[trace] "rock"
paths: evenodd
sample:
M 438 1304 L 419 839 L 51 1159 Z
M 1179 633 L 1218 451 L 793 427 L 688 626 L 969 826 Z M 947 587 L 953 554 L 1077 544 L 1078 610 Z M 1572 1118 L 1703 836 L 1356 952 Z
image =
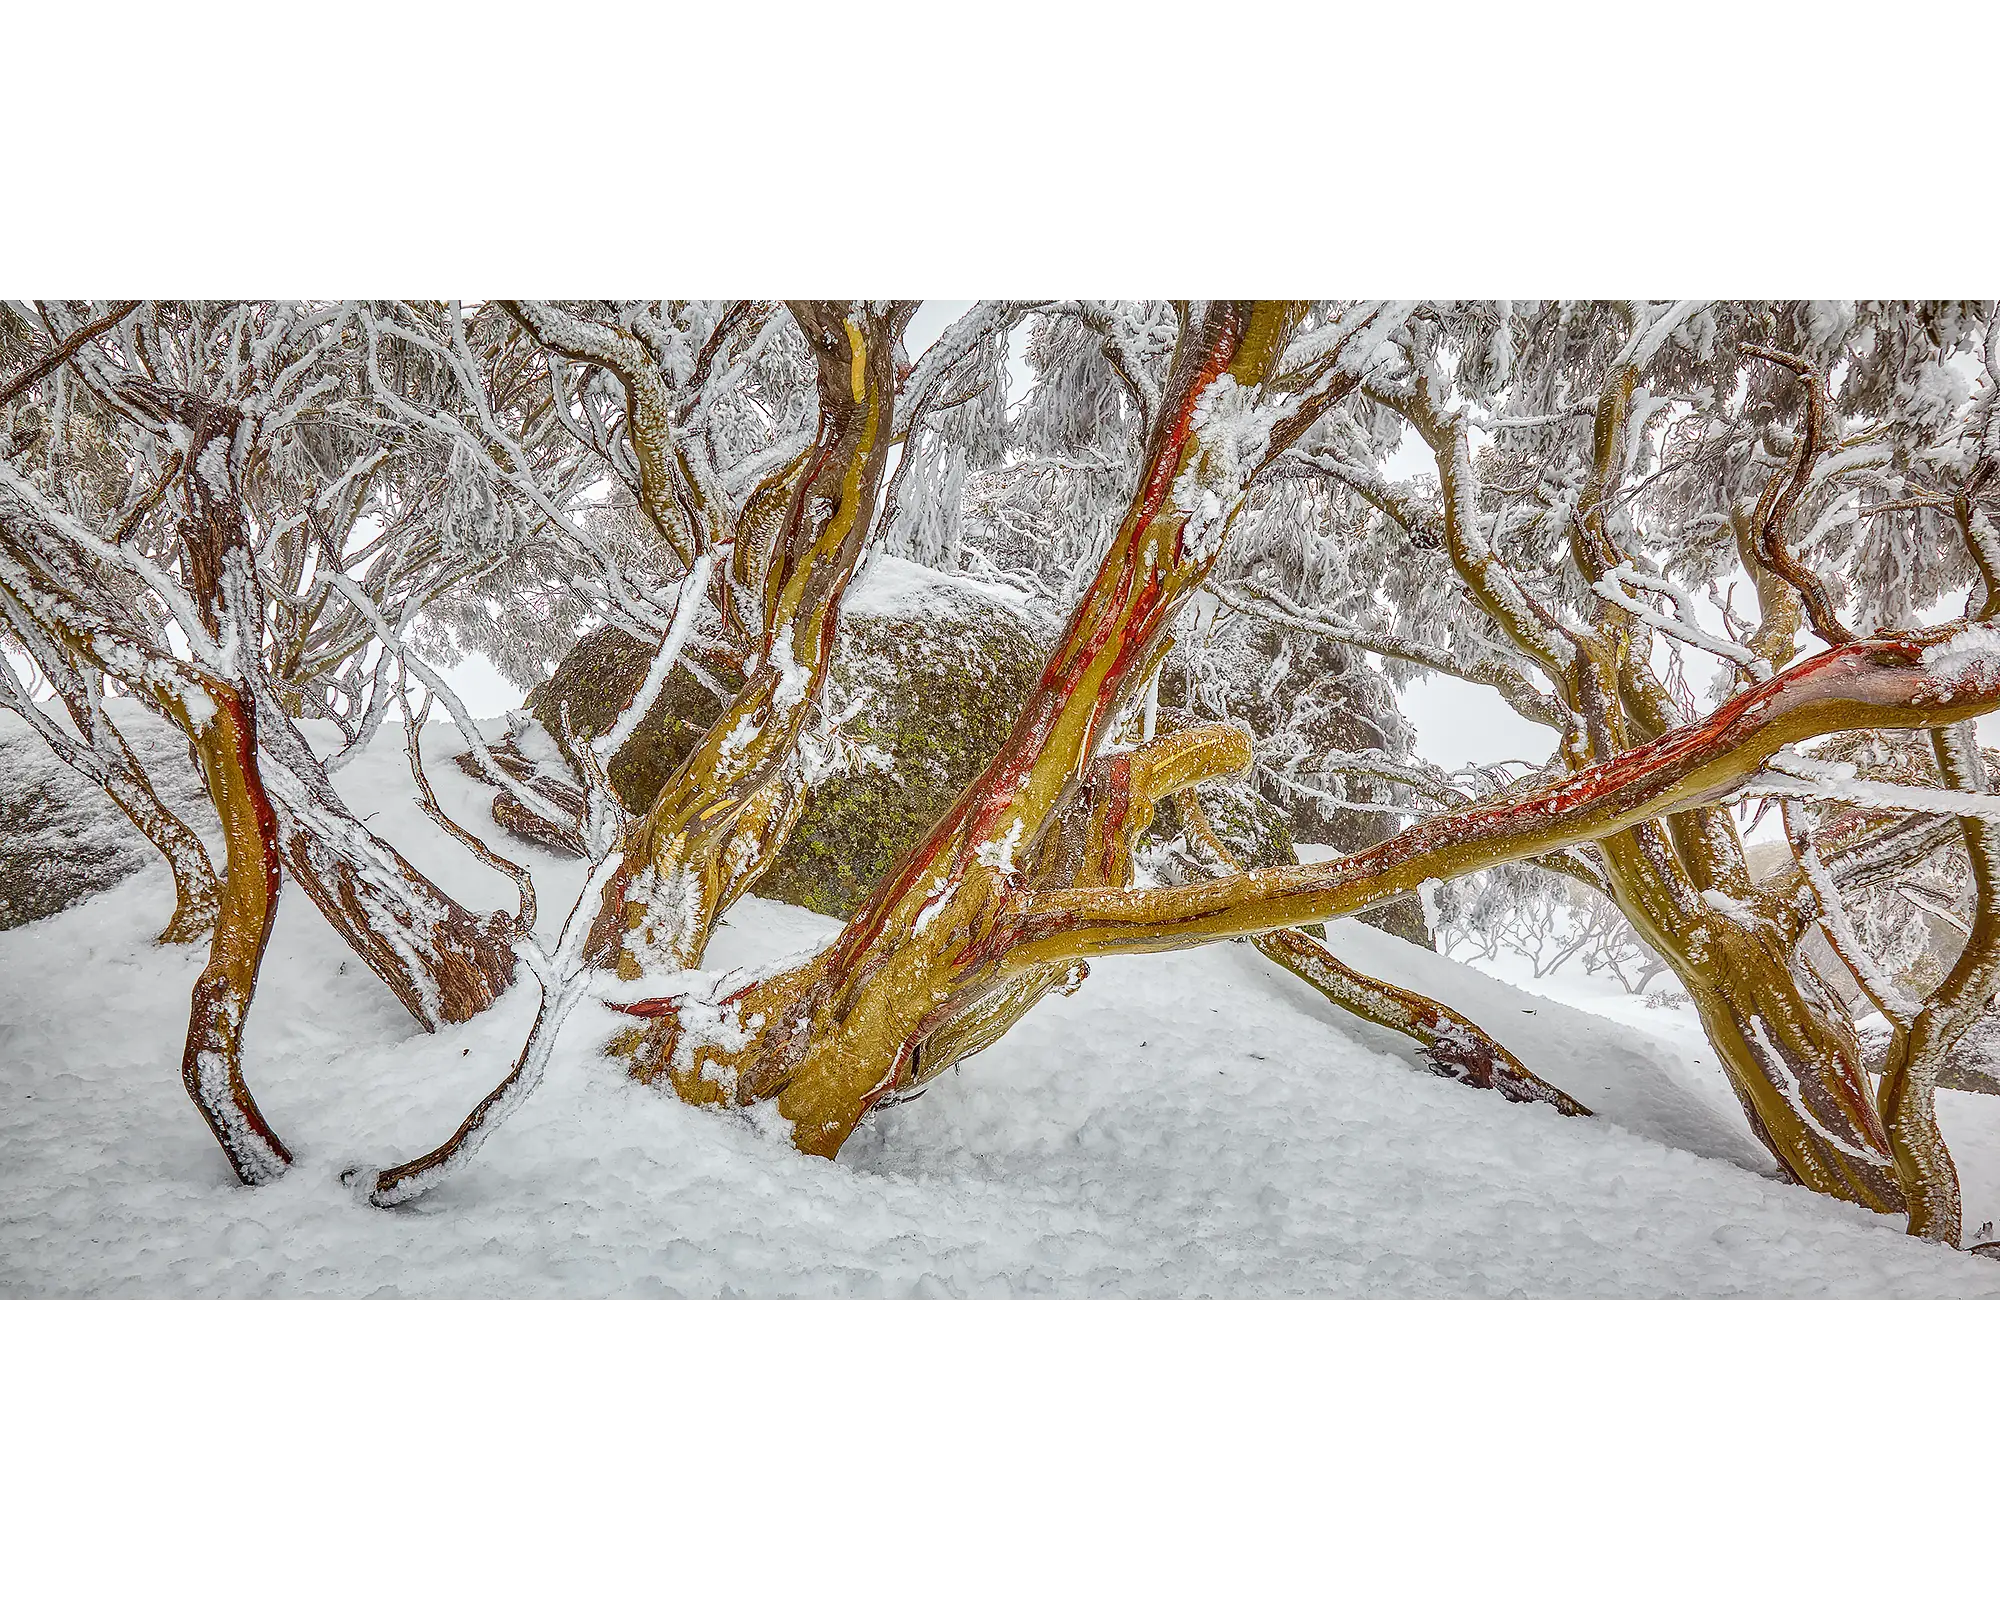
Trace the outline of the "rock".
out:
M 158 852 L 98 786 L 63 763 L 33 729 L 11 711 L 0 711 L 0 929 L 15 927 L 53 915 L 161 860 Z M 147 770 L 161 801 L 201 833 L 213 832 L 214 816 L 185 738 L 133 702 L 121 700 L 107 704 L 119 728 Z M 51 714 L 63 720 L 59 706 Z
M 817 784 L 780 857 L 755 892 L 842 919 L 851 916 L 889 867 L 930 828 L 994 753 L 1038 677 L 1048 647 L 1015 592 L 877 555 L 852 586 L 832 667 L 832 702 L 839 706 L 863 705 L 845 729 L 862 746 L 889 758 L 886 770 L 864 762 Z M 683 665 L 670 675 L 659 700 L 606 773 L 627 808 L 643 815 L 725 702 Z M 643 645 L 608 630 L 582 641 L 527 703 L 546 728 L 566 698 L 572 727 L 594 735 L 611 726 L 642 680 L 650 662 Z M 733 695 L 743 679 L 710 672 L 717 685 Z
M 1196 678 L 1223 683 L 1230 715 L 1249 730 L 1264 760 L 1291 748 L 1294 753 L 1369 752 L 1384 747 L 1384 731 L 1402 724 L 1388 680 L 1342 646 L 1238 617 L 1235 625 L 1201 644 L 1199 674 L 1187 649 L 1177 647 L 1162 670 L 1159 694 L 1161 713 L 1209 720 L 1213 698 L 1198 688 Z M 1282 819 L 1289 843 L 1327 846 L 1343 854 L 1354 854 L 1392 837 L 1397 819 L 1380 811 L 1330 810 L 1305 793 L 1285 788 L 1266 778 L 1257 791 L 1258 801 Z M 1406 895 L 1360 914 L 1359 920 L 1429 949 L 1433 945 L 1418 899 Z
M 1200 786 L 1197 793 L 1212 830 L 1246 871 L 1299 864 L 1298 850 L 1286 814 L 1242 781 L 1213 781 Z M 1154 845 L 1176 851 L 1182 822 L 1175 799 L 1163 803 L 1143 838 Z M 1324 924 L 1303 929 L 1312 937 L 1325 939 Z
M 721 696 L 683 663 L 672 672 L 646 718 L 611 763 L 605 774 L 628 809 L 642 815 L 699 739 L 742 685 L 742 675 L 727 667 L 704 674 L 724 692 Z M 580 641 L 558 666 L 548 681 L 529 694 L 524 705 L 553 735 L 560 731 L 560 711 L 566 703 L 571 727 L 578 737 L 597 737 L 612 727 L 641 684 L 652 662 L 652 649 L 619 630 L 608 627 Z
M 847 728 L 859 741 L 891 759 L 887 768 L 863 766 L 816 784 L 783 852 L 757 892 L 841 919 L 851 917 L 889 868 L 931 828 L 993 756 L 1040 674 L 1046 648 L 1018 615 L 962 596 L 947 619 L 919 615 L 849 616 L 834 663 L 834 689 L 843 696 L 867 693 L 867 705 Z
M 1013 591 L 877 555 L 855 582 L 847 600 L 833 667 L 832 699 L 838 705 L 865 695 L 864 708 L 846 727 L 860 743 L 891 759 L 888 769 L 862 765 L 817 784 L 780 857 L 755 892 L 842 919 L 852 915 L 890 866 L 933 825 L 996 750 L 1039 675 L 1051 642 Z M 627 809 L 643 814 L 726 702 L 682 665 L 607 773 Z M 645 646 L 612 629 L 580 642 L 526 705 L 547 728 L 566 700 L 573 729 L 593 736 L 612 726 L 651 664 Z M 1210 784 L 1202 789 L 1212 820 L 1249 867 L 1295 862 L 1293 819 L 1247 786 Z M 1421 907 L 1412 896 L 1364 914 L 1363 920 L 1429 947 Z M 703 670 L 732 697 L 743 681 L 739 673 Z M 1380 830 L 1380 819 L 1361 813 L 1361 831 Z

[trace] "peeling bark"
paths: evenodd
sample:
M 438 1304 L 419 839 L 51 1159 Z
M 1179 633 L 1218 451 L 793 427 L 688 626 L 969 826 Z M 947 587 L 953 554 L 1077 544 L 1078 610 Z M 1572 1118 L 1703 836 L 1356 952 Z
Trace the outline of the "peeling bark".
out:
M 806 778 L 800 750 L 829 672 L 842 601 L 872 527 L 894 431 L 897 341 L 914 305 L 900 302 L 883 309 L 828 302 L 793 302 L 791 308 L 818 362 L 819 432 L 809 452 L 768 484 L 763 503 L 783 506 L 782 517 L 745 516 L 769 534 L 739 539 L 729 574 L 739 592 L 754 595 L 762 641 L 740 692 L 667 783 L 629 842 L 627 872 L 614 884 L 591 944 L 601 959 L 615 959 L 622 977 L 698 966 L 715 922 L 772 864 L 806 802 Z
M 226 842 L 226 862 L 207 964 L 193 986 L 182 1064 L 183 1082 L 242 1183 L 259 1184 L 281 1175 L 292 1158 L 256 1105 L 241 1070 L 242 1030 L 275 914 L 280 885 L 276 816 L 261 782 L 254 720 L 237 686 L 163 653 L 106 622 L 52 583 L 12 521 L 19 504 L 0 498 L 0 592 L 69 652 L 147 696 L 194 741 Z
M 1351 385 L 1334 359 L 1322 364 L 1309 401 L 1296 395 L 1259 427 L 1249 412 L 1278 368 L 1301 307 L 1285 302 L 1218 302 L 1190 312 L 1147 446 L 1132 507 L 1000 752 L 926 837 L 883 882 L 831 947 L 804 967 L 730 991 L 627 1005 L 654 1022 L 622 1044 L 640 1078 L 665 1082 L 694 1103 L 748 1104 L 774 1098 L 800 1150 L 831 1156 L 870 1108 L 917 1086 L 919 1073 L 983 1045 L 1057 982 L 1076 982 L 1079 959 L 1007 961 L 1019 940 L 1023 906 L 1042 901 L 1027 886 L 1067 850 L 1076 858 L 1062 893 L 1127 893 L 1115 856 L 1160 798 L 1200 779 L 1243 770 L 1248 744 L 1229 730 L 1197 730 L 1131 754 L 1122 770 L 1093 766 L 1098 745 L 1145 683 L 1168 623 L 1210 570 L 1254 473 Z M 1079 792 L 1103 782 L 1104 793 L 1079 804 Z

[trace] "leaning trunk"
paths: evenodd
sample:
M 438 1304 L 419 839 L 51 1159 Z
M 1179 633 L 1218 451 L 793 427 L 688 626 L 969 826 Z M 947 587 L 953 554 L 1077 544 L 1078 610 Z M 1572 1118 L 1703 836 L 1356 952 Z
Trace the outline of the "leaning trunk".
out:
M 182 1069 L 183 1081 L 243 1184 L 257 1184 L 280 1176 L 292 1159 L 257 1107 L 241 1071 L 242 1030 L 277 909 L 280 886 L 277 820 L 258 775 L 254 725 L 238 697 L 215 692 L 215 710 L 204 725 L 189 722 L 226 841 L 226 872 L 208 963 L 193 987 Z
M 698 966 L 716 922 L 774 863 L 808 799 L 806 745 L 830 668 L 845 592 L 866 546 L 894 433 L 897 341 L 912 306 L 842 310 L 834 303 L 794 302 L 792 308 L 818 366 L 819 432 L 811 451 L 765 483 L 746 510 L 723 588 L 739 609 L 753 613 L 761 645 L 733 702 L 684 759 L 628 842 L 625 868 L 609 887 L 591 942 L 593 960 L 617 965 L 623 976 Z
M 1661 950 L 1692 999 L 1707 1036 L 1753 1128 L 1788 1176 L 1808 1187 L 1886 1213 L 1902 1213 L 1906 1203 L 1886 1133 L 1865 1079 L 1856 1036 L 1825 1002 L 1808 996 L 1770 930 L 1749 930 L 1720 918 L 1709 924 L 1698 962 L 1686 947 Z
M 1700 848 L 1697 811 L 1672 827 L 1641 827 L 1604 843 L 1612 898 L 1641 938 L 1660 955 L 1688 992 L 1709 1042 L 1754 1132 L 1789 1178 L 1815 1190 L 1886 1212 L 1901 1212 L 1905 1205 L 1885 1131 L 1866 1082 L 1856 1034 L 1822 985 L 1801 983 L 1802 960 L 1793 941 L 1760 907 L 1710 889 L 1711 869 L 1720 864 Z
M 265 776 L 277 806 L 280 845 L 286 867 L 341 937 L 427 1030 L 468 1020 L 490 1007 L 515 978 L 511 919 L 502 913 L 477 916 L 438 889 L 399 853 L 352 815 L 333 788 L 323 768 L 275 703 L 260 696 L 258 725 L 264 736 Z

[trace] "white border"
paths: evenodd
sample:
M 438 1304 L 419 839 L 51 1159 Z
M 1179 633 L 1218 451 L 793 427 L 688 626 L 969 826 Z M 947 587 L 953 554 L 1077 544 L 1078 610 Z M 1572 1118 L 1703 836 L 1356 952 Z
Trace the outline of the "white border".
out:
M 1995 290 L 1990 6 L 1430 5 L 878 6 L 429 6 L 368 0 L 336 6 L 40 7 L 0 23 L 10 115 L 0 290 L 9 294 L 648 293 L 1968 294 Z M 4 1305 L 0 1314 L 9 1395 L 0 1459 L 9 1587 L 28 1595 L 417 1588 L 451 1595 L 716 1587 L 725 1594 L 1503 1593 L 1691 1596 L 1843 1587 L 1934 1594 L 1990 1570 L 1991 1312 L 1970 1306 L 1448 1304 L 1279 1306 Z

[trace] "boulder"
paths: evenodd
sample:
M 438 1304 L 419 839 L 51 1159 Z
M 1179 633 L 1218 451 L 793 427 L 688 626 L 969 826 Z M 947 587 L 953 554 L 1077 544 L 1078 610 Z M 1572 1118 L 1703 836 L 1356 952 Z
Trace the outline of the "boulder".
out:
M 12 711 L 0 711 L 0 930 L 50 917 L 161 859 L 156 849 L 98 786 L 62 762 L 35 731 Z M 161 801 L 201 833 L 214 830 L 214 815 L 185 737 L 130 700 L 113 700 L 106 707 L 147 771 Z M 63 721 L 61 708 L 51 703 L 51 715 Z
M 1018 593 L 877 554 L 850 588 L 832 668 L 831 704 L 858 711 L 844 725 L 862 757 L 817 783 L 784 849 L 755 892 L 842 919 L 852 915 L 890 866 L 929 829 L 992 756 L 1038 677 L 1049 645 Z M 657 703 L 606 772 L 624 804 L 643 814 L 707 728 L 742 684 L 740 674 L 707 671 L 708 684 L 683 664 L 671 674 Z M 582 640 L 526 705 L 547 728 L 566 700 L 572 728 L 593 735 L 611 726 L 642 681 L 651 659 L 645 647 L 609 629 Z
M 642 815 L 699 739 L 742 685 L 742 675 L 729 667 L 704 671 L 705 682 L 684 664 L 672 671 L 646 718 L 610 763 L 606 775 L 628 809 Z M 577 737 L 597 737 L 612 727 L 643 681 L 653 658 L 653 648 L 616 629 L 604 628 L 576 644 L 547 681 L 529 694 L 524 706 L 552 735 L 560 732 L 562 709 L 566 704 L 570 725 Z

